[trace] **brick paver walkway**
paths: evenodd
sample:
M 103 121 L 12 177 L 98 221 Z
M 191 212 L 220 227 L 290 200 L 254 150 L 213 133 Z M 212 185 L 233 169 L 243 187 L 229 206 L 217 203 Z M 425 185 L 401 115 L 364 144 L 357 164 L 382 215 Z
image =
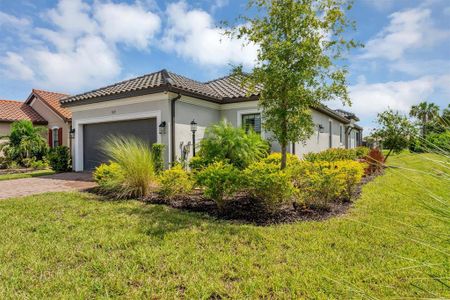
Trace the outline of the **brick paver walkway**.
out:
M 57 174 L 32 178 L 17 179 L 0 181 L 0 199 L 4 199 L 14 197 L 19 197 L 50 192 L 70 191 L 83 190 L 94 187 L 96 185 L 92 180 L 92 175 L 89 173 L 60 173 L 62 174 Z

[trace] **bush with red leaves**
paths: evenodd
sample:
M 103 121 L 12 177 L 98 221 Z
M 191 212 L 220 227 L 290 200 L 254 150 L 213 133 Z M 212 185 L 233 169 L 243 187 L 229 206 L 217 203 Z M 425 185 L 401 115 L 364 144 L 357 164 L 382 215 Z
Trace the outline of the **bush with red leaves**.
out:
M 381 151 L 377 148 L 375 148 L 370 150 L 370 151 L 363 159 L 367 164 L 367 166 L 365 170 L 365 175 L 369 176 L 375 174 L 379 174 L 383 169 L 384 162 L 385 160 L 384 156 Z

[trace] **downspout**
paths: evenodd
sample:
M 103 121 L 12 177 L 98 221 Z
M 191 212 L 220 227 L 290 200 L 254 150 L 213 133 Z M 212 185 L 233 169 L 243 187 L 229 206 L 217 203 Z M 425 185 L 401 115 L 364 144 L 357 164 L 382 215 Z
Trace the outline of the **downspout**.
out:
M 179 94 L 175 97 L 171 99 L 171 139 L 170 143 L 171 147 L 171 160 L 172 166 L 176 159 L 175 152 L 175 102 L 181 98 L 181 94 L 177 93 Z

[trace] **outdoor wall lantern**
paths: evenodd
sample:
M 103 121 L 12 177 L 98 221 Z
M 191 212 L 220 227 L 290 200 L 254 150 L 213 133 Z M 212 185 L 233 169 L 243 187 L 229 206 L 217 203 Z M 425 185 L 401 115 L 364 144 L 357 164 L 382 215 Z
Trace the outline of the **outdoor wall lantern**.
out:
M 324 131 L 324 126 L 321 124 L 319 124 L 318 127 L 318 131 L 321 133 L 325 132 Z
M 73 128 L 69 131 L 69 135 L 70 139 L 74 139 L 75 137 L 75 128 Z
M 166 134 L 166 122 L 164 121 L 160 123 L 159 128 L 159 134 L 164 135 L 162 134 Z
M 195 134 L 197 130 L 197 122 L 196 124 L 195 119 L 193 119 L 190 124 L 191 128 L 192 136 L 193 152 L 193 156 L 195 156 Z

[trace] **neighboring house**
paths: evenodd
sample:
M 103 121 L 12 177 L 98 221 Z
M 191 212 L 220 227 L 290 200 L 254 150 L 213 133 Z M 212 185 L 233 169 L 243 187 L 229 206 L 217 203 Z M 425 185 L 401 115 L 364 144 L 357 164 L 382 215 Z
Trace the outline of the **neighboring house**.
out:
M 61 145 L 70 146 L 71 142 L 69 137 L 71 128 L 71 114 L 69 110 L 61 107 L 60 100 L 69 96 L 69 95 L 33 89 L 31 93 L 25 102 L 4 100 L 0 100 L 0 136 L 10 135 L 10 126 L 12 122 L 20 120 L 30 120 L 36 125 L 42 125 L 48 128 L 48 132 L 45 136 L 48 141 L 50 148 Z
M 203 83 L 163 70 L 157 72 L 121 82 L 61 100 L 61 105 L 71 111 L 74 133 L 74 167 L 76 171 L 89 170 L 106 160 L 99 149 L 100 140 L 109 135 L 132 135 L 140 138 L 151 144 L 156 142 L 166 144 L 166 161 L 173 162 L 181 157 L 183 148 L 187 146 L 192 156 L 192 140 L 191 123 L 194 119 L 197 124 L 196 145 L 202 139 L 206 127 L 223 119 L 230 121 L 235 126 L 251 127 L 271 141 L 270 134 L 263 131 L 261 124 L 264 118 L 257 106 L 258 94 L 248 95 L 248 91 L 237 80 L 230 76 Z M 353 114 L 342 111 L 334 111 L 324 106 L 313 110 L 313 119 L 316 125 L 316 131 L 306 143 L 298 143 L 289 147 L 290 152 L 300 156 L 308 152 L 316 152 L 332 147 L 351 148 L 360 144 L 362 129 L 354 123 L 358 120 Z M 280 151 L 280 146 L 272 140 L 272 151 Z
M 48 123 L 48 134 L 47 139 L 50 147 L 55 147 L 61 145 L 71 147 L 70 133 L 71 127 L 71 112 L 65 108 L 61 107 L 60 100 L 69 96 L 70 95 L 40 90 L 33 89 L 25 102 L 25 104 L 31 107 L 43 117 Z

